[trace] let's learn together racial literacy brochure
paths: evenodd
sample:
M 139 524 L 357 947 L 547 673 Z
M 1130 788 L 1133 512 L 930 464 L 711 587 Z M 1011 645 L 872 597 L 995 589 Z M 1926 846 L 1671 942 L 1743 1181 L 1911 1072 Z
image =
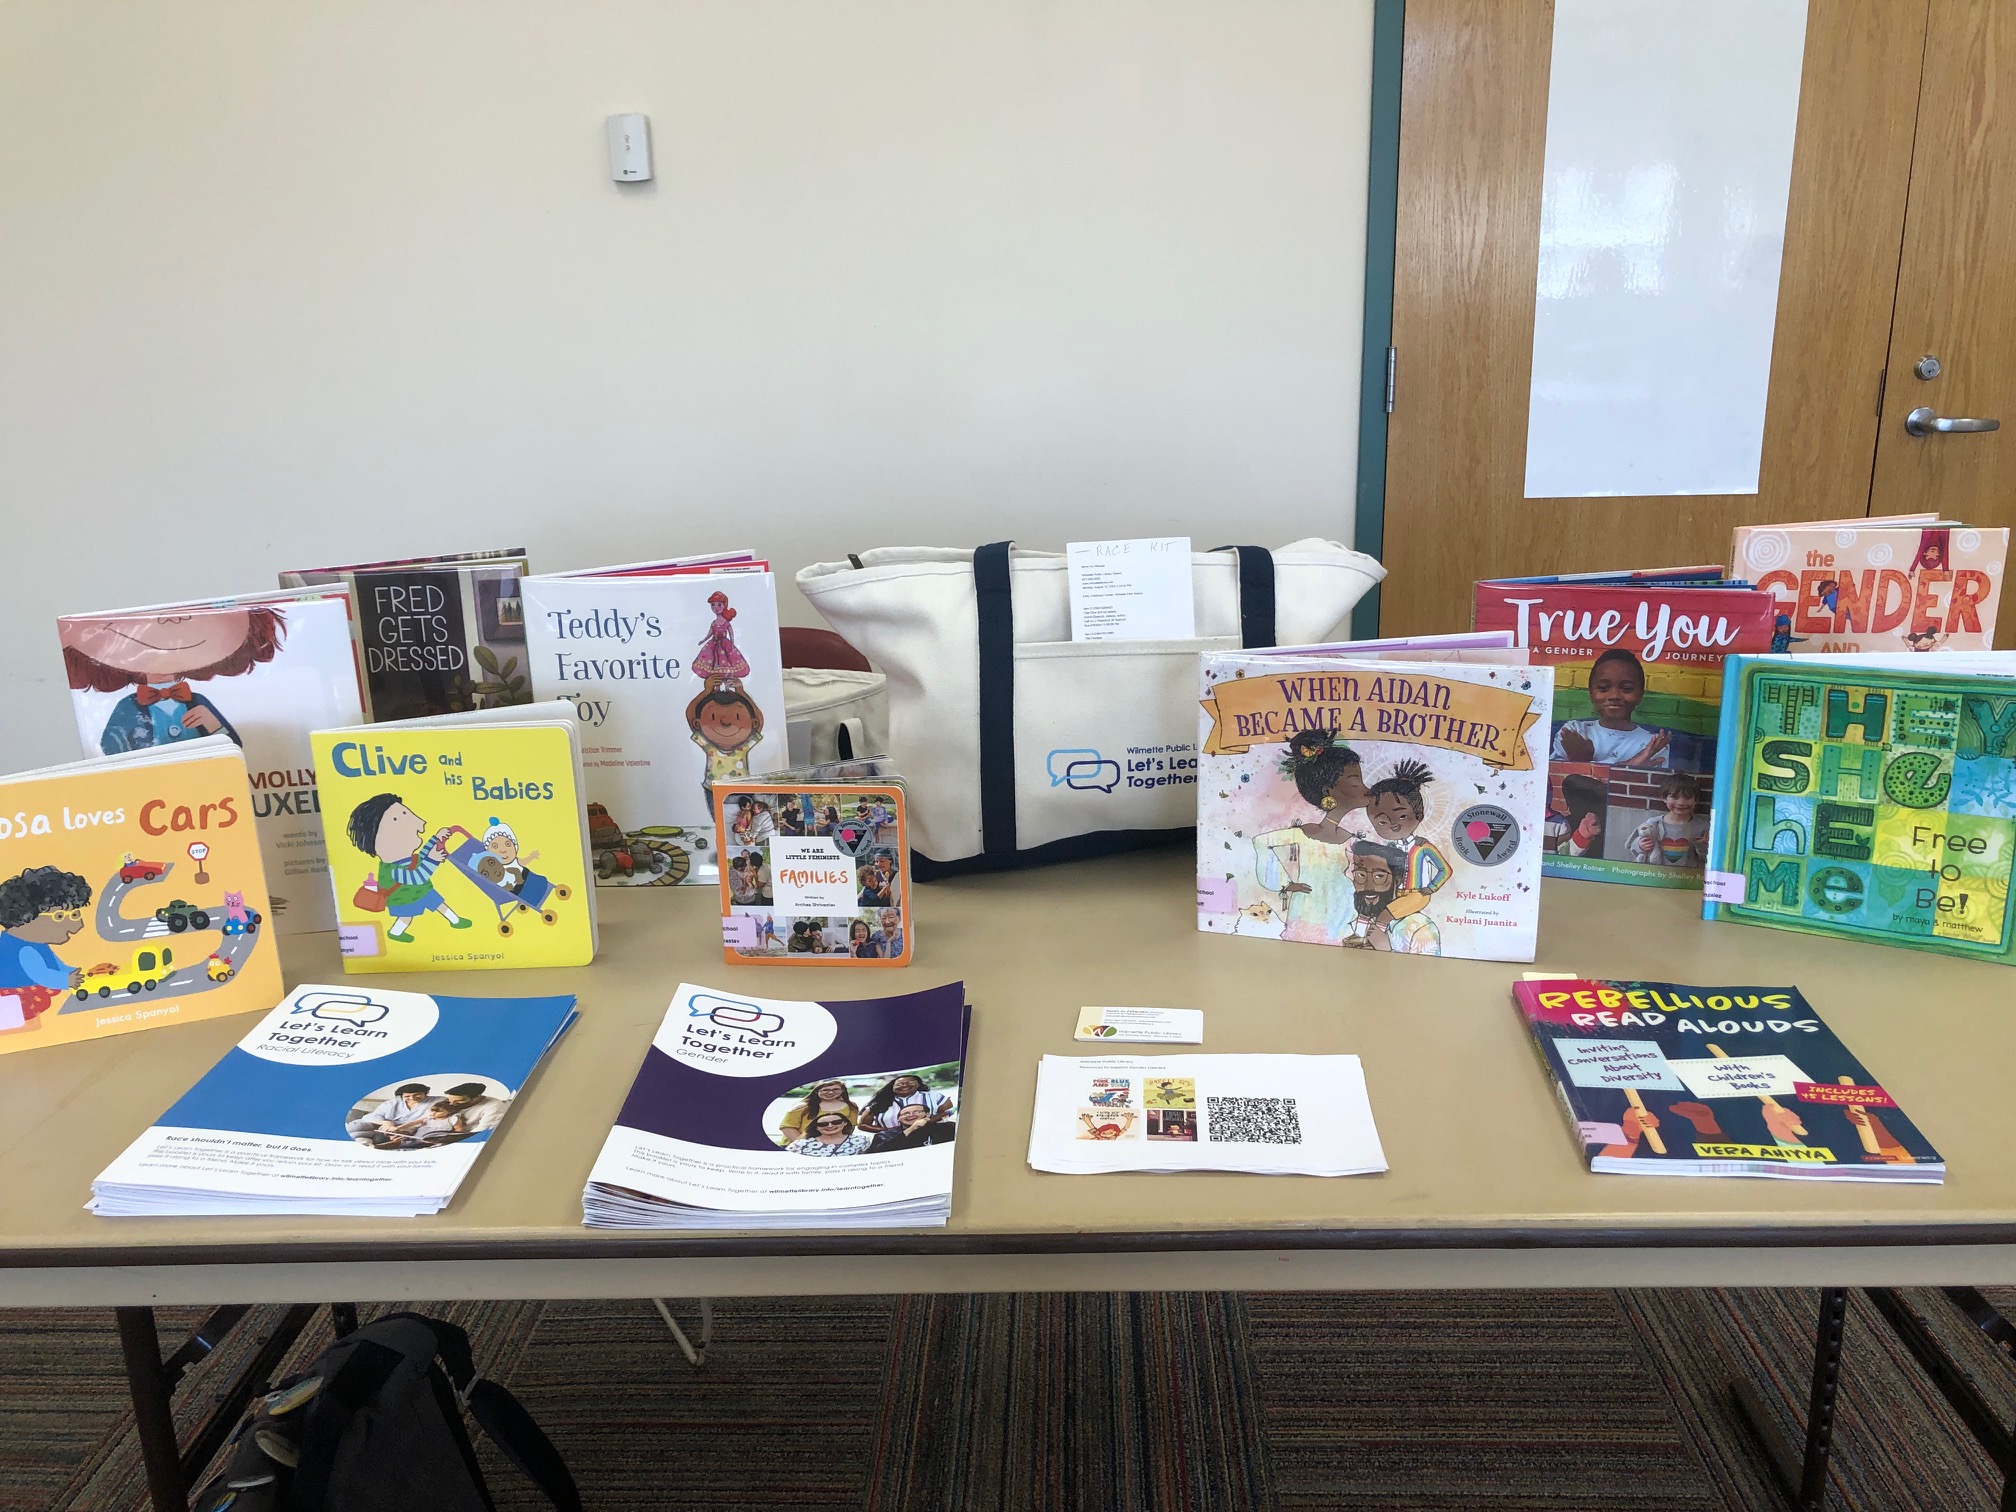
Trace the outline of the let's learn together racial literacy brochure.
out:
M 1670 983 L 1531 977 L 1514 985 L 1515 997 L 1590 1169 L 1598 1173 L 1768 1177 L 1797 1179 L 1937 1183 L 1944 1179 L 1945 1163 L 1905 1113 L 1792 986 L 1693 986 Z
M 0 1054 L 268 1008 L 282 992 L 243 752 L 221 732 L 206 738 L 0 778 Z
M 943 1224 L 949 1213 L 969 1012 L 962 983 L 953 983 L 905 995 L 844 1001 L 772 1000 L 690 984 L 679 985 L 583 1192 L 585 1224 L 597 1227 L 682 1228 L 874 1227 Z
M 1376 647 L 1288 648 L 1272 653 L 1226 653 L 1203 656 L 1197 883 L 1199 927 L 1207 931 L 1401 953 L 1531 961 L 1537 937 L 1551 668 L 1531 666 L 1499 636 L 1426 645 L 1437 660 L 1409 660 Z
M 300 986 L 262 1017 L 227 1054 L 94 1180 L 91 1209 L 103 1216 L 265 1214 L 413 1216 L 440 1211 L 453 1198 L 537 1066 L 576 1017 L 572 995 L 511 998 L 433 996 L 347 984 Z

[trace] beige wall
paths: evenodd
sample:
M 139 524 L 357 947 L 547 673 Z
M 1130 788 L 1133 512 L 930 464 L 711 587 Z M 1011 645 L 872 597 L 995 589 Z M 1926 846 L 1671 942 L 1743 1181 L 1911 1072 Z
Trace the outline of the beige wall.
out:
M 269 586 L 283 565 L 522 542 L 549 569 L 748 543 L 783 571 L 872 545 L 1192 532 L 1202 544 L 1352 533 L 1372 0 L 235 0 L 5 0 L 0 7 L 0 626 L 4 768 L 76 754 L 51 619 L 58 613 Z M 607 178 L 601 118 L 621 109 L 652 115 L 657 182 L 619 187 Z M 786 621 L 818 622 L 791 590 Z

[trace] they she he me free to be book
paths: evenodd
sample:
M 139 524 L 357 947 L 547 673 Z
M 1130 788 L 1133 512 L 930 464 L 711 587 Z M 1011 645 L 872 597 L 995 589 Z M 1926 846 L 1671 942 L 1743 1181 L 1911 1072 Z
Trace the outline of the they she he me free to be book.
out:
M 1345 948 L 1514 961 L 1532 960 L 1536 944 L 1552 670 L 1529 665 L 1499 637 L 1496 645 L 1421 662 L 1410 653 L 1314 648 L 1203 657 L 1197 884 L 1200 929 Z

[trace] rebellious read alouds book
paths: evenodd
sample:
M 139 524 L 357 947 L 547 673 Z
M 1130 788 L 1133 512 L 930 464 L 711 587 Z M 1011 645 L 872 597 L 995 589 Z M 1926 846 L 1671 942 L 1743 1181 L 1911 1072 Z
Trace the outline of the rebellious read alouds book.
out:
M 586 965 L 598 946 L 594 890 L 588 883 L 587 826 L 572 705 L 555 702 L 443 717 L 315 732 L 312 738 L 339 916 L 338 936 L 347 973 Z
M 1672 887 L 1698 887 L 1706 854 L 1724 657 L 1770 649 L 1774 603 L 1769 595 L 1746 584 L 1723 582 L 1720 568 L 1711 566 L 1654 571 L 1485 581 L 1475 585 L 1474 627 L 1510 630 L 1534 660 L 1554 668 L 1544 869 L 1546 875 Z
M 87 754 L 118 754 L 166 747 L 222 733 L 244 748 L 252 789 L 250 817 L 259 836 L 276 928 L 283 933 L 327 931 L 336 927 L 309 740 L 311 730 L 361 721 L 363 715 L 348 589 L 325 587 L 60 617 L 57 625 L 81 741 Z
M 0 1054 L 269 1008 L 282 988 L 243 752 L 222 733 L 198 739 L 0 778 Z
M 1532 977 L 1514 984 L 1515 999 L 1591 1170 L 1600 1173 L 1765 1177 L 1936 1183 L 1944 1179 L 1944 1160 L 1880 1084 L 1819 1017 L 1794 986 L 1710 986 Z
M 1519 961 L 1532 959 L 1536 944 L 1552 669 L 1519 664 L 1363 659 L 1347 651 L 1303 655 L 1287 648 L 1258 655 L 1230 651 L 1202 657 L 1197 892 L 1200 930 L 1353 948 Z

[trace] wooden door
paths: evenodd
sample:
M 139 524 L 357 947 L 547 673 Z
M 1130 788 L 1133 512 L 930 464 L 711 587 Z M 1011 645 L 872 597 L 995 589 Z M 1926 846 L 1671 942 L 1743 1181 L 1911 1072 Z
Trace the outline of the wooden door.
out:
M 1932 0 L 1883 414 L 1872 492 L 1872 513 L 1931 510 L 1970 524 L 2016 526 L 2016 5 L 2009 0 Z M 1923 407 L 1943 417 L 2000 419 L 2002 431 L 1911 435 L 1906 417 Z M 2005 601 L 1998 644 L 2009 645 L 2013 617 Z M 1916 367 L 1929 356 L 1938 362 L 1936 377 L 1920 378 Z
M 1827 0 L 1809 9 L 1759 487 L 1756 495 L 1525 499 L 1524 487 L 1552 21 L 1550 0 L 1408 0 L 1403 71 L 1394 318 L 1397 391 L 1389 428 L 1382 633 L 1426 633 L 1467 628 L 1473 580 L 1493 576 L 1724 561 L 1735 524 L 1865 513 L 1877 441 L 1879 385 L 1886 360 L 1909 180 L 1928 0 Z

